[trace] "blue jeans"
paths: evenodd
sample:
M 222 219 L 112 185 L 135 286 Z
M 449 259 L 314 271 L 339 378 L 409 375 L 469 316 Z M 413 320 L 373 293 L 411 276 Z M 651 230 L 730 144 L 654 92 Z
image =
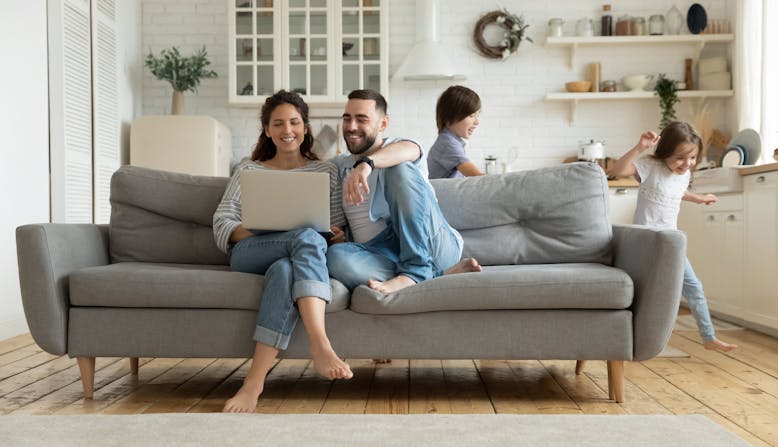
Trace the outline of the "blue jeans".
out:
M 287 348 L 292 333 L 299 319 L 299 313 L 296 306 L 296 300 L 302 297 L 318 297 L 329 303 L 331 299 L 331 291 L 325 256 L 327 244 L 323 237 L 314 230 L 306 228 L 284 232 L 265 233 L 241 240 L 232 248 L 230 256 L 230 267 L 232 271 L 265 275 L 264 289 L 257 317 L 253 340 L 282 350 Z
M 684 276 L 683 281 L 682 294 L 687 300 L 688 305 L 698 327 L 698 330 L 703 341 L 709 341 L 715 339 L 714 330 L 706 300 L 701 283 L 696 276 L 687 257 L 685 261 Z
M 459 261 L 463 246 L 462 238 L 456 230 L 449 226 L 439 207 L 431 187 L 413 164 L 406 162 L 385 170 L 384 194 L 389 206 L 390 217 L 384 230 L 366 243 L 341 243 L 330 246 L 327 253 L 327 265 L 330 275 L 341 282 L 350 290 L 367 283 L 368 279 L 384 281 L 401 274 L 419 282 L 442 275 L 443 271 Z

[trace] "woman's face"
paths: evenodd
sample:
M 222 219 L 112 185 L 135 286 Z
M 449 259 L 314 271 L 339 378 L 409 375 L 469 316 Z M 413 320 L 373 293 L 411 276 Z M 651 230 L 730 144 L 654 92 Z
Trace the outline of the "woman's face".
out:
M 676 174 L 683 175 L 695 166 L 699 149 L 695 144 L 689 143 L 683 143 L 678 145 L 672 155 L 664 160 L 669 169 Z
M 479 120 L 480 110 L 477 111 L 461 120 L 451 124 L 447 127 L 450 131 L 460 138 L 469 139 L 479 124 Z
M 265 130 L 265 134 L 272 140 L 276 147 L 279 154 L 284 153 L 299 152 L 306 133 L 306 128 L 302 117 L 296 107 L 287 103 L 278 106 L 271 112 L 268 126 Z

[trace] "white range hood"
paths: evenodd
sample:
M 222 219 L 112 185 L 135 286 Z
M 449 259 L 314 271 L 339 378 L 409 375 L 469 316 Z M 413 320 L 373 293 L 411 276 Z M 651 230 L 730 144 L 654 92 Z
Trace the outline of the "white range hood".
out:
M 393 79 L 400 79 L 408 81 L 429 80 L 465 80 L 465 76 L 456 70 L 451 58 L 451 49 L 439 40 L 439 23 L 440 5 L 438 0 L 416 0 L 416 43 L 393 75 Z

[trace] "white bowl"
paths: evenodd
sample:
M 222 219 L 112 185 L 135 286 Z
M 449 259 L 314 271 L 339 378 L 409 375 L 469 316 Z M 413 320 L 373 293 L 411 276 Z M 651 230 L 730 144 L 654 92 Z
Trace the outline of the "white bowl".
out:
M 626 76 L 621 80 L 626 89 L 633 91 L 640 91 L 644 89 L 653 78 L 653 75 L 639 74 L 641 75 L 634 75 Z

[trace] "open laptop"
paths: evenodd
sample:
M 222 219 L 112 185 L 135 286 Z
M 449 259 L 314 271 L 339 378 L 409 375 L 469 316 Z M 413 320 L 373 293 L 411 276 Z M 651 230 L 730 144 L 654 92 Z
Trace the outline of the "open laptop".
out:
M 303 172 L 244 169 L 240 171 L 241 202 L 243 226 L 249 230 L 283 231 L 308 227 L 324 234 L 330 234 L 330 177 L 328 173 L 314 172 Z

